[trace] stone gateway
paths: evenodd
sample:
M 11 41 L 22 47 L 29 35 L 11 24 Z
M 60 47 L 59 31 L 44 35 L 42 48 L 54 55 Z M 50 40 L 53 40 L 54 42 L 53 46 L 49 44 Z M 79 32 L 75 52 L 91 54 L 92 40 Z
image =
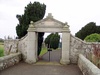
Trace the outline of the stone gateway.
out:
M 63 23 L 53 18 L 53 16 L 49 13 L 47 17 L 46 18 L 34 23 L 34 22 L 31 21 L 31 22 L 27 31 L 28 31 L 27 40 L 27 54 L 26 58 L 27 56 L 26 62 L 31 63 L 35 63 L 37 60 L 37 40 L 38 42 L 37 37 L 38 37 L 37 33 L 40 32 L 58 32 L 62 33 L 62 54 L 61 61 L 59 61 L 63 64 L 69 64 L 70 60 L 69 62 L 69 47 L 70 43 L 69 45 L 70 40 L 70 36 L 69 25 L 68 27 L 67 23 Z
M 38 39 L 37 41 L 38 33 L 39 32 L 51 32 L 49 33 L 55 32 L 62 33 L 62 49 L 60 63 L 62 64 L 77 63 L 78 59 L 78 56 L 80 53 L 84 55 L 85 56 L 87 56 L 89 52 L 92 48 L 91 47 L 92 44 L 90 43 L 85 42 L 81 40 L 76 37 L 72 36 L 70 33 L 69 25 L 66 23 L 68 22 L 64 23 L 59 21 L 53 18 L 52 14 L 50 12 L 47 17 L 39 21 L 35 22 L 32 22 L 31 20 L 29 27 L 27 31 L 28 31 L 27 35 L 26 35 L 20 39 L 12 40 L 13 39 L 5 40 L 4 44 L 5 46 L 5 55 L 13 53 L 20 52 L 22 55 L 22 59 L 23 57 L 24 61 L 31 64 L 37 62 L 38 58 L 37 57 L 37 47 Z
M 17 63 L 22 59 L 26 62 L 30 64 L 32 64 L 38 61 L 37 52 L 38 36 L 38 32 L 51 32 L 56 33 L 54 32 L 62 33 L 62 45 L 61 56 L 60 63 L 66 65 L 70 63 L 73 63 L 78 64 L 79 67 L 83 74 L 84 75 L 100 75 L 100 69 L 95 66 L 91 61 L 91 57 L 92 58 L 94 54 L 93 53 L 93 44 L 96 45 L 100 45 L 100 43 L 96 42 L 92 43 L 90 43 L 83 41 L 82 40 L 78 38 L 73 36 L 70 34 L 69 25 L 66 23 L 61 22 L 53 18 L 52 14 L 50 12 L 47 17 L 39 21 L 35 22 L 35 23 L 31 21 L 29 27 L 27 31 L 29 32 L 26 35 L 20 39 L 14 39 L 16 40 L 10 39 L 5 39 L 4 44 L 5 56 L 0 58 L 0 70 L 2 70 L 10 66 L 12 66 Z

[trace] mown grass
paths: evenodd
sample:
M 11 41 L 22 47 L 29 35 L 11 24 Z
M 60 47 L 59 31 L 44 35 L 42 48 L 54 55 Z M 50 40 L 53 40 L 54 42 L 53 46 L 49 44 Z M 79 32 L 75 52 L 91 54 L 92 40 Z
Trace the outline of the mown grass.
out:
M 1 41 L 0 44 L 0 57 L 4 56 L 4 45 Z
M 39 56 L 40 56 L 44 55 L 47 51 L 47 48 L 46 47 L 42 47 L 42 48 L 41 52 Z
M 1 41 L 0 44 L 0 57 L 4 56 L 4 45 Z M 41 56 L 45 54 L 47 52 L 47 48 L 46 47 L 42 47 L 42 48 L 41 52 L 39 56 Z M 58 49 L 57 48 L 57 50 L 58 50 Z

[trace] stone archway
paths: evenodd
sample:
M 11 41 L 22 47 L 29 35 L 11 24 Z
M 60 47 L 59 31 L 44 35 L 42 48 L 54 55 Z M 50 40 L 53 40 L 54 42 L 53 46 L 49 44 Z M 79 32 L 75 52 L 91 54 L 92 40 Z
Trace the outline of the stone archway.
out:
M 31 22 L 28 29 L 28 40 L 27 51 L 28 49 L 27 54 L 27 58 L 26 62 L 31 63 L 35 63 L 37 60 L 37 32 L 58 32 L 62 33 L 62 54 L 60 62 L 63 64 L 69 64 L 70 62 L 69 58 L 69 54 L 70 40 L 70 34 L 69 25 L 68 27 L 67 23 L 64 23 L 57 20 L 53 18 L 52 14 L 50 12 L 47 17 L 39 21 L 34 23 L 34 22 L 31 21 Z

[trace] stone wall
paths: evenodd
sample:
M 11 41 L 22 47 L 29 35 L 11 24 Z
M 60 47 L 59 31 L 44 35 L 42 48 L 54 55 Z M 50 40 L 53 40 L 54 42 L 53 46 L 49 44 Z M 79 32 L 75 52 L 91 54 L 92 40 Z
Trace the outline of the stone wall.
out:
M 22 54 L 22 58 L 23 58 L 25 62 L 27 58 L 27 47 L 28 43 L 27 39 L 28 41 L 28 36 L 26 35 L 19 40 L 18 49 Z
M 22 57 L 25 61 L 27 57 L 27 43 L 28 45 L 27 39 L 27 35 L 25 36 L 20 39 L 6 39 L 4 42 L 4 54 L 7 55 L 15 53 L 20 52 L 22 53 Z
M 83 41 L 80 39 L 71 35 L 70 48 L 70 59 L 71 63 L 77 63 L 78 61 L 78 56 L 80 53 L 84 55 L 84 56 L 90 60 L 93 59 L 91 57 L 93 56 L 91 56 L 93 52 L 93 46 L 91 45 L 96 44 L 100 44 L 100 43 L 90 43 Z
M 5 55 L 9 55 L 9 54 L 18 52 L 18 44 L 19 40 L 18 39 L 12 40 L 14 39 L 8 39 L 4 40 L 4 53 Z
M 84 75 L 100 75 L 100 69 L 98 68 L 86 58 L 81 54 L 80 53 L 78 61 L 78 65 L 83 74 Z
M 91 57 L 93 48 L 92 44 L 99 44 L 97 43 L 88 43 L 84 41 L 83 41 L 80 39 L 71 35 L 70 40 L 70 47 L 69 54 L 69 58 L 71 62 L 72 63 L 73 63 L 77 64 L 78 60 L 78 56 L 80 53 L 84 55 L 84 56 L 90 60 L 92 59 L 92 55 Z M 28 42 L 28 36 L 27 35 L 22 38 L 18 40 L 19 39 L 13 40 L 9 39 L 11 40 L 6 40 L 4 41 L 5 55 L 12 54 L 12 53 L 21 52 L 22 53 L 22 57 L 24 60 L 25 62 L 27 58 L 28 53 L 27 55 L 27 51 L 29 51 L 28 48 L 29 43 Z
M 21 59 L 21 53 L 15 53 L 2 57 L 0 57 L 0 70 L 2 70 L 9 67 L 14 65 L 18 63 Z

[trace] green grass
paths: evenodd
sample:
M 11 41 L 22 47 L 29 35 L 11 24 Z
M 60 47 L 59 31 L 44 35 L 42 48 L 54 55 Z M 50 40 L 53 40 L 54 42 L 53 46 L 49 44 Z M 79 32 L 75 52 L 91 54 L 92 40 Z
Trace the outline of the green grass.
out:
M 47 48 L 46 47 L 42 47 L 42 48 L 41 52 L 39 56 L 40 56 L 44 55 L 47 51 Z M 62 48 L 60 48 L 55 49 L 58 50 Z M 53 48 L 52 50 L 54 50 Z
M 0 57 L 4 56 L 4 45 L 1 41 L 0 44 Z
M 39 56 L 40 56 L 44 55 L 47 51 L 47 48 L 43 47 L 45 48 L 42 48 L 41 52 Z

